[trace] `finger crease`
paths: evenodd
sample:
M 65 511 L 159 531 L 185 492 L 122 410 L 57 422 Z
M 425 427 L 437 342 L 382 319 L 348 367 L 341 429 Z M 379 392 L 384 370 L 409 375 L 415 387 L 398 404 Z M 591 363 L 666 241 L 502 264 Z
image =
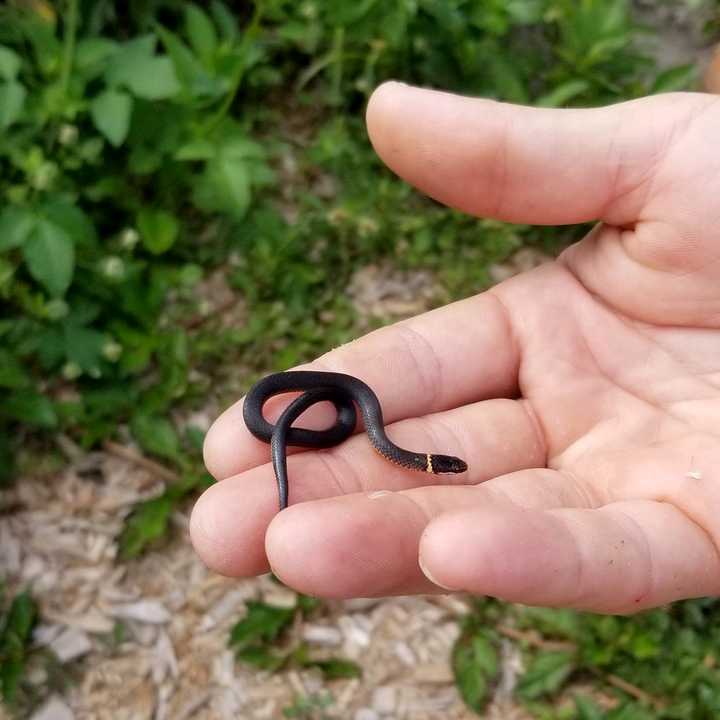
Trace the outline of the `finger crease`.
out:
M 415 373 L 419 379 L 422 387 L 421 392 L 426 407 L 435 408 L 444 386 L 444 379 L 442 369 L 442 364 L 432 344 L 419 332 L 408 324 L 397 324 L 396 329 L 400 331 L 399 335 L 415 368 Z M 416 348 L 419 343 L 422 347 L 421 352 Z
M 315 456 L 325 470 L 336 490 L 337 495 L 340 496 L 353 492 L 359 492 L 365 489 L 359 475 L 352 463 L 342 456 L 340 452 L 332 451 L 318 451 Z
M 645 599 L 653 597 L 656 584 L 656 576 L 655 565 L 650 544 L 646 534 L 639 522 L 633 517 L 624 511 L 616 507 L 609 506 L 613 511 L 622 516 L 634 527 L 636 535 L 640 537 L 640 543 L 635 543 L 644 558 L 647 570 L 645 575 L 645 579 L 639 592 L 632 588 L 629 603 L 633 604 L 637 604 L 638 598 Z

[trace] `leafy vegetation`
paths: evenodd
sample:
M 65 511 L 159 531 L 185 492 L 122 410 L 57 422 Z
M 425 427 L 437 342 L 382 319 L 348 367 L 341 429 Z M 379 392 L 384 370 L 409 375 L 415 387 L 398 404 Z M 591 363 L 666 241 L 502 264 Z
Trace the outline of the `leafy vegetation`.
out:
M 13 704 L 17 697 L 22 676 L 24 672 L 30 650 L 31 632 L 37 618 L 37 607 L 28 592 L 19 593 L 10 601 L 5 596 L 4 587 L 0 596 L 0 695 L 6 703 Z
M 334 701 L 333 697 L 326 693 L 321 694 L 314 694 L 310 696 L 305 696 L 297 698 L 293 704 L 283 709 L 283 717 L 288 718 L 304 718 L 307 720 L 325 720 L 331 717 L 323 711 L 332 705 Z
M 370 150 L 360 116 L 374 86 L 389 77 L 504 100 L 548 106 L 591 106 L 692 85 L 694 67 L 659 69 L 637 42 L 643 32 L 633 21 L 628 0 L 424 0 L 336 2 L 264 0 L 245 5 L 181 0 L 6 2 L 0 9 L 0 484 L 55 453 L 53 438 L 60 432 L 86 448 L 129 434 L 145 453 L 161 460 L 175 478 L 162 496 L 140 505 L 129 517 L 120 545 L 124 557 L 133 557 L 165 535 L 173 508 L 210 480 L 201 468 L 202 432 L 184 419 L 212 393 L 229 402 L 261 372 L 286 367 L 350 339 L 362 326 L 345 291 L 357 269 L 373 264 L 429 271 L 437 281 L 437 304 L 478 291 L 490 283 L 488 268 L 526 244 L 554 249 L 572 240 L 580 229 L 545 230 L 471 219 L 424 199 L 386 171 Z M 468 704 L 480 712 L 499 677 L 499 621 L 540 632 L 542 644 L 524 642 L 527 668 L 516 691 L 539 718 L 716 718 L 715 603 L 696 601 L 631 619 L 601 618 L 557 611 L 533 611 L 486 603 L 468 621 L 453 660 L 458 683 Z M 344 660 L 311 658 L 303 644 L 286 645 L 289 626 L 311 601 L 302 598 L 297 609 L 252 604 L 230 639 L 240 659 L 266 669 L 315 665 L 329 677 L 351 677 L 358 669 Z M 35 609 L 29 596 L 20 593 L 0 620 L 0 671 L 4 699 L 12 701 L 24 666 Z M 577 679 L 590 679 L 616 706 L 608 711 L 591 696 L 556 702 Z M 285 717 L 321 717 L 327 697 L 300 698 Z M 657 706 L 607 681 L 611 673 L 658 700 Z M 230 299 L 218 303 L 217 288 Z
M 524 243 L 549 239 L 548 233 L 471 220 L 426 201 L 381 169 L 364 136 L 359 115 L 370 90 L 383 79 L 395 77 L 503 99 L 547 105 L 596 104 L 687 84 L 687 70 L 659 74 L 633 43 L 637 33 L 624 0 L 544 0 L 363 3 L 258 2 L 248 15 L 215 0 L 206 7 L 172 0 L 128 4 L 124 9 L 104 0 L 69 0 L 55 5 L 40 1 L 8 4 L 0 10 L 0 287 L 0 371 L 3 472 L 8 480 L 22 443 L 36 455 L 59 430 L 88 448 L 127 426 L 143 450 L 197 476 L 199 453 L 187 447 L 173 414 L 201 402 L 232 367 L 244 368 L 247 383 L 254 373 L 295 363 L 354 335 L 354 310 L 343 292 L 357 267 L 386 259 L 400 266 L 433 269 L 446 289 L 438 303 L 487 285 L 487 266 Z M 244 311 L 245 322 L 226 330 L 217 327 L 209 282 L 218 272 Z M 144 515 L 158 528 L 158 505 Z M 186 493 L 172 491 L 170 505 Z
M 631 617 L 602 616 L 570 611 L 506 605 L 490 600 L 477 603 L 475 612 L 464 621 L 463 632 L 455 647 L 453 665 L 459 688 L 469 706 L 481 713 L 500 677 L 500 641 L 510 637 L 522 651 L 524 670 L 518 679 L 515 694 L 536 717 L 543 719 L 611 720 L 644 719 L 668 720 L 716 718 L 720 712 L 720 672 L 717 661 L 719 606 L 716 600 L 704 599 L 678 603 L 667 609 L 647 612 Z M 593 688 L 591 693 L 574 690 L 579 685 Z
M 296 639 L 286 642 L 288 633 L 296 618 L 308 615 L 318 608 L 319 602 L 311 597 L 299 595 L 295 606 L 290 608 L 280 607 L 257 601 L 247 601 L 246 606 L 246 615 L 232 627 L 229 641 L 239 660 L 263 670 L 275 671 L 289 667 L 308 668 L 317 668 L 327 680 L 357 677 L 361 675 L 359 666 L 354 662 L 340 658 L 316 657 L 311 654 L 307 645 Z M 278 642 L 282 642 L 282 646 L 278 648 Z

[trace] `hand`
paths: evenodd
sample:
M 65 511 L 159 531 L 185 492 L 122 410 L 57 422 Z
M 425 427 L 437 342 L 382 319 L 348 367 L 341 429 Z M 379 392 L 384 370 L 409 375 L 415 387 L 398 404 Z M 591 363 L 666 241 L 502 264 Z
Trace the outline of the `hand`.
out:
M 699 94 L 663 95 L 596 110 L 532 109 L 391 84 L 378 88 L 368 105 L 367 122 L 375 150 L 394 171 L 435 199 L 475 215 L 522 223 L 557 224 L 601 220 L 592 232 L 552 263 L 498 285 L 488 292 L 378 331 L 321 357 L 312 367 L 355 374 L 372 386 L 383 403 L 389 436 L 401 446 L 456 455 L 468 460 L 470 470 L 462 476 L 431 476 L 395 468 L 377 455 L 362 433 L 329 451 L 297 452 L 289 460 L 291 508 L 276 515 L 277 495 L 267 447 L 244 429 L 240 402 L 226 411 L 207 434 L 206 465 L 219 481 L 198 500 L 191 522 L 192 541 L 206 564 L 227 575 L 247 576 L 273 570 L 288 586 L 326 598 L 462 590 L 524 603 L 623 613 L 720 590 L 720 98 Z M 323 427 L 333 415 L 319 408 L 306 426 Z M 280 415 L 277 403 L 267 415 Z

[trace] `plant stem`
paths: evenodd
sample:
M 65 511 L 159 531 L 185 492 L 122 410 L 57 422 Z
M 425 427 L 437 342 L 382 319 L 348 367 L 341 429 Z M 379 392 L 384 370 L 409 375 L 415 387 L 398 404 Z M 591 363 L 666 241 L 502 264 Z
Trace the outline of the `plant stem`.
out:
M 264 8 L 264 0 L 257 0 L 251 21 L 244 35 L 240 45 L 240 53 L 241 61 L 237 70 L 230 89 L 227 94 L 222 104 L 208 122 L 205 128 L 205 133 L 211 133 L 226 116 L 239 90 L 246 67 L 246 61 L 251 41 L 254 39 L 258 31 Z
M 67 95 L 68 86 L 74 57 L 77 27 L 78 21 L 78 10 L 79 4 L 78 0 L 68 0 L 68 7 L 67 14 L 64 24 L 64 31 L 63 54 L 60 78 L 60 84 L 63 96 Z
M 341 89 L 343 73 L 343 54 L 345 30 L 344 27 L 336 27 L 333 36 L 333 43 L 332 52 L 335 62 L 331 70 L 331 90 L 330 94 L 333 104 L 339 105 L 341 101 Z

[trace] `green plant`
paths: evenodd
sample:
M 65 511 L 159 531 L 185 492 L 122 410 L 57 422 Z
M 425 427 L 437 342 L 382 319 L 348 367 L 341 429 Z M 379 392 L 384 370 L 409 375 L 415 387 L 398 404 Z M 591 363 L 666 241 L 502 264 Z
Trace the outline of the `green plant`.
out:
M 5 390 L 0 418 L 6 430 L 18 423 L 41 430 L 69 430 L 87 446 L 115 432 L 118 422 L 129 420 L 136 438 L 151 452 L 178 461 L 180 446 L 164 415 L 188 391 L 189 349 L 180 314 L 192 308 L 192 293 L 205 271 L 193 259 L 193 229 L 210 213 L 237 220 L 244 216 L 256 191 L 272 179 L 262 148 L 250 139 L 247 127 L 227 114 L 244 71 L 253 63 L 253 22 L 241 39 L 224 7 L 215 2 L 215 22 L 196 5 L 186 4 L 179 34 L 156 23 L 152 31 L 127 40 L 78 36 L 78 2 L 70 0 L 63 22 L 53 14 L 12 7 L 3 10 L 0 53 L 1 94 L 6 98 L 0 144 L 0 200 L 0 291 L 4 304 L 0 325 L 3 346 L 0 385 Z M 174 318 L 165 305 L 170 290 L 175 294 Z
M 7 704 L 13 705 L 16 701 L 21 681 L 30 652 L 31 640 L 31 633 L 37 617 L 37 608 L 33 600 L 28 592 L 23 592 L 14 596 L 12 600 L 8 600 L 3 587 L 0 596 L 0 695 Z
M 563 717 L 585 719 L 654 718 L 658 720 L 688 718 L 714 718 L 720 711 L 720 673 L 717 668 L 716 651 L 718 641 L 717 620 L 720 616 L 720 605 L 714 598 L 678 603 L 669 608 L 644 613 L 631 617 L 600 616 L 570 611 L 503 605 L 490 601 L 478 604 L 475 613 L 465 620 L 463 630 L 454 652 L 454 668 L 460 690 L 467 704 L 480 713 L 500 672 L 497 662 L 499 642 L 503 629 L 512 628 L 512 636 L 524 651 L 525 669 L 518 681 L 515 693 L 538 718 L 557 717 L 559 701 L 568 700 L 568 692 L 576 682 L 593 683 L 598 693 L 605 695 L 615 707 L 611 711 L 603 710 L 589 697 L 578 696 L 571 705 L 565 701 Z
M 232 627 L 229 643 L 234 650 L 238 660 L 264 670 L 276 671 L 290 667 L 317 668 L 327 680 L 357 677 L 361 674 L 359 665 L 343 658 L 314 657 L 306 644 L 296 639 L 287 640 L 287 632 L 297 617 L 303 617 L 318 609 L 318 600 L 299 594 L 294 608 L 279 607 L 257 601 L 247 601 L 246 606 L 246 615 Z
M 526 0 L 478 2 L 467 0 L 383 3 L 372 0 L 360 3 L 291 3 L 284 0 L 269 2 L 268 18 L 276 23 L 282 43 L 290 42 L 311 61 L 296 77 L 296 87 L 301 90 L 321 76 L 327 83 L 330 102 L 339 106 L 353 100 L 354 94 L 367 95 L 383 79 L 396 75 L 406 80 L 518 102 L 555 106 L 572 102 L 576 104 L 595 104 L 648 92 L 647 77 L 652 74 L 652 60 L 638 50 L 635 40 L 639 30 L 631 18 L 629 3 L 624 0 Z M 680 88 L 688 78 L 675 77 L 675 85 Z
M 308 696 L 298 697 L 292 705 L 283 709 L 283 717 L 290 718 L 304 718 L 308 720 L 324 720 L 331 717 L 323 711 L 334 703 L 334 698 L 329 694 L 324 694 L 315 694 Z

